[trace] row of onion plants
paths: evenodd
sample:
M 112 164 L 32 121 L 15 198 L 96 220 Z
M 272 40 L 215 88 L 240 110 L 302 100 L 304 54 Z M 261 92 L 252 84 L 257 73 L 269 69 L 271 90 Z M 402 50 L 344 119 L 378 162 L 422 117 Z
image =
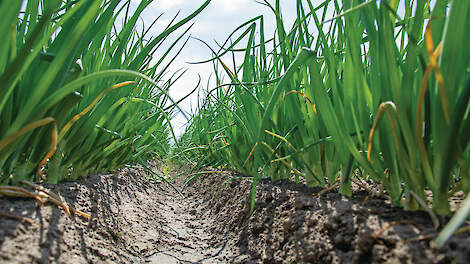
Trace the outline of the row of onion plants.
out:
M 296 0 L 297 18 L 289 30 L 282 16 L 280 1 L 260 1 L 275 15 L 277 28 L 273 36 L 266 36 L 264 16 L 254 17 L 232 32 L 224 44 L 212 49 L 214 57 L 201 63 L 213 63 L 216 86 L 203 91 L 198 110 L 186 132 L 187 152 L 198 155 L 200 164 L 227 164 L 253 178 L 251 205 L 253 209 L 257 184 L 260 178 L 293 179 L 311 186 L 337 186 L 340 193 L 351 196 L 354 181 L 364 187 L 365 179 L 384 191 L 393 203 L 408 210 L 432 208 L 434 214 L 445 215 L 450 213 L 449 198 L 457 191 L 470 192 L 469 161 L 470 118 L 468 114 L 470 90 L 470 53 L 466 31 L 470 26 L 470 4 L 466 1 L 437 0 L 432 6 L 426 0 L 406 1 L 351 1 L 327 0 L 315 5 L 312 0 Z M 467 198 L 460 211 L 439 239 L 441 243 L 463 222 L 470 211 L 470 203 Z M 424 203 L 432 192 L 432 206 Z
M 182 19 L 175 18 L 155 36 L 149 36 L 149 30 L 159 24 L 143 25 L 139 23 L 142 13 L 152 1 L 144 0 L 138 2 L 113 0 L 107 1 L 85 0 L 26 0 L 22 1 L 0 1 L 0 8 L 3 16 L 0 30 L 3 40 L 0 44 L 0 184 L 14 184 L 22 180 L 46 180 L 53 183 L 63 180 L 72 180 L 96 172 L 111 170 L 128 163 L 141 161 L 165 155 L 170 150 L 170 138 L 174 136 L 169 117 L 177 110 L 177 104 L 167 95 L 170 88 L 182 75 L 165 76 L 167 69 L 187 37 L 189 27 L 185 25 L 208 5 L 210 0 L 206 1 L 193 13 Z M 163 44 L 171 34 L 177 34 L 173 43 Z M 166 50 L 160 51 L 158 59 L 153 55 L 164 46 Z

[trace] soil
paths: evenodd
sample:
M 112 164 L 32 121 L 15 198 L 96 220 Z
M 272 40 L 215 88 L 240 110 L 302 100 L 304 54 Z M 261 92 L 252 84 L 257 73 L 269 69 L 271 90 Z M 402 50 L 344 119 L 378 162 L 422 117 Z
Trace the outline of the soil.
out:
M 79 181 L 44 186 L 54 192 L 60 194 L 70 206 L 92 215 L 92 220 L 79 216 L 70 218 L 57 206 L 48 204 L 38 207 L 37 201 L 17 198 L 0 198 L 0 263 L 274 263 L 468 263 L 470 259 L 470 238 L 467 233 L 455 236 L 441 249 L 434 246 L 431 239 L 437 234 L 428 215 L 423 212 L 407 212 L 393 206 L 383 198 L 369 197 L 366 191 L 356 190 L 352 197 L 343 196 L 333 191 L 316 195 L 322 190 L 286 181 L 274 182 L 263 180 L 258 184 L 255 211 L 250 216 L 247 201 L 251 186 L 250 179 L 229 171 L 212 171 L 201 176 L 185 188 L 182 198 L 166 184 L 153 179 L 140 168 L 126 167 L 113 173 L 93 175 Z M 173 183 L 181 188 L 185 176 L 181 176 Z M 11 216 L 28 217 L 32 222 L 18 220 Z M 182 171 L 174 171 L 171 175 L 179 175 Z

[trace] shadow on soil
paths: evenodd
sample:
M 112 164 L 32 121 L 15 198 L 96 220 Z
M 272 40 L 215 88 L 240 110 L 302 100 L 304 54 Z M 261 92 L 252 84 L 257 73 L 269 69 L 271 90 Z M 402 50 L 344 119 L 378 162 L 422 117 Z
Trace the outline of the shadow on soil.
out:
M 366 192 L 356 190 L 351 198 L 332 192 L 316 195 L 321 189 L 285 181 L 272 182 L 263 180 L 258 184 L 255 211 L 250 215 L 246 205 L 251 186 L 249 180 L 233 180 L 241 176 L 227 171 L 219 171 L 198 179 L 189 185 L 184 192 L 185 198 L 179 197 L 165 184 L 150 179 L 142 169 L 126 168 L 105 175 L 92 175 L 76 182 L 68 182 L 46 187 L 59 194 L 74 208 L 92 214 L 92 220 L 77 216 L 70 220 L 59 207 L 47 204 L 39 208 L 34 200 L 0 198 L 0 212 L 33 219 L 32 224 L 0 215 L 0 263 L 244 263 L 466 263 L 470 256 L 470 240 L 467 234 L 454 237 L 441 249 L 434 247 L 430 239 L 418 239 L 423 236 L 436 235 L 428 216 L 422 212 L 406 212 L 382 199 L 368 197 Z M 179 177 L 175 185 L 182 186 L 185 177 Z
M 333 191 L 316 197 L 321 188 L 309 188 L 303 185 L 283 180 L 275 182 L 263 180 L 258 185 L 255 209 L 251 217 L 246 204 L 251 185 L 249 181 L 230 181 L 233 173 L 222 172 L 195 182 L 191 187 L 193 192 L 204 194 L 208 203 L 205 208 L 215 219 L 216 224 L 212 229 L 214 233 L 230 237 L 241 250 L 243 254 L 248 255 L 253 263 L 466 263 L 470 257 L 470 238 L 466 235 L 454 237 L 441 250 L 434 246 L 430 239 L 417 239 L 423 236 L 437 235 L 427 214 L 423 212 L 409 212 L 393 206 L 383 199 L 368 197 L 368 192 L 356 190 L 352 197 L 343 196 Z

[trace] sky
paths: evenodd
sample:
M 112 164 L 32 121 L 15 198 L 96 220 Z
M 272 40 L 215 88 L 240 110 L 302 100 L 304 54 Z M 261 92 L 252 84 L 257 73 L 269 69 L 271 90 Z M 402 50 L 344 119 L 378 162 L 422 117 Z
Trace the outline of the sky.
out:
M 266 36 L 272 36 L 275 29 L 275 17 L 270 9 L 252 0 L 212 0 L 208 7 L 193 20 L 194 24 L 190 31 L 191 36 L 205 41 L 215 49 L 219 46 L 215 43 L 223 43 L 234 29 L 248 20 L 260 15 L 264 16 Z M 169 69 L 169 77 L 173 71 L 183 68 L 187 69 L 187 73 L 170 88 L 170 94 L 175 101 L 187 94 L 195 88 L 201 75 L 201 86 L 207 89 L 209 77 L 212 72 L 212 64 L 188 64 L 188 62 L 195 62 L 210 59 L 212 55 L 211 51 L 202 43 L 195 39 L 191 38 Z M 193 12 L 205 2 L 201 0 L 155 0 L 144 12 L 142 16 L 145 25 L 149 25 L 158 15 L 163 14 L 149 34 L 158 35 L 168 24 L 173 17 L 179 12 L 178 21 Z M 292 24 L 296 11 L 295 0 L 280 0 L 283 16 L 289 28 Z M 195 111 L 197 104 L 197 93 L 180 104 L 181 108 L 187 112 Z M 184 131 L 184 126 L 187 121 L 182 115 L 177 115 L 172 121 L 176 134 L 181 135 Z M 155 57 L 164 52 L 166 47 L 183 31 L 179 30 L 157 52 Z M 141 1 L 133 0 L 133 4 L 136 5 Z M 320 4 L 320 0 L 314 0 Z M 273 0 L 268 1 L 274 4 Z M 214 84 L 209 82 L 209 86 Z
M 206 41 L 213 49 L 217 50 L 219 44 L 223 44 L 232 31 L 245 22 L 259 15 L 263 15 L 265 27 L 265 38 L 268 39 L 273 36 L 276 26 L 275 17 L 272 11 L 264 5 L 260 4 L 264 0 L 212 0 L 210 4 L 195 18 L 173 35 L 155 54 L 156 61 L 159 57 L 179 34 L 190 25 L 194 23 L 190 31 L 190 35 L 195 38 L 190 38 L 183 50 L 169 68 L 167 76 L 180 69 L 187 69 L 186 74 L 175 83 L 170 90 L 170 95 L 175 101 L 183 97 L 196 87 L 201 75 L 201 88 L 208 90 L 216 85 L 210 77 L 213 71 L 211 63 L 201 64 L 192 64 L 188 63 L 210 59 L 214 56 L 209 49 L 196 38 Z M 173 17 L 179 12 L 177 21 L 181 20 L 199 8 L 206 1 L 202 0 L 154 0 L 142 14 L 142 19 L 145 25 L 150 25 L 157 16 L 164 13 L 149 33 L 156 36 L 168 25 Z M 286 30 L 289 31 L 296 17 L 296 0 L 279 0 Z M 194 94 L 180 104 L 181 109 L 188 113 L 194 112 L 197 107 L 198 94 Z M 182 135 L 187 121 L 182 114 L 178 114 L 171 121 L 177 135 Z M 398 9 L 398 15 L 403 16 L 405 8 L 401 5 Z M 311 0 L 314 6 L 321 4 L 324 0 Z M 131 0 L 135 7 L 141 0 Z M 329 12 L 326 19 L 331 18 L 335 15 Z M 270 4 L 275 5 L 275 0 L 267 0 Z M 431 0 L 431 6 L 435 5 L 435 0 Z M 327 11 L 333 10 L 332 5 Z
M 223 44 L 232 31 L 245 22 L 259 15 L 263 15 L 265 27 L 265 38 L 268 39 L 273 36 L 276 26 L 275 17 L 272 11 L 264 5 L 260 4 L 263 0 L 212 0 L 210 4 L 195 18 L 173 35 L 168 40 L 156 53 L 154 59 L 158 61 L 159 57 L 179 34 L 190 25 L 194 23 L 190 31 L 192 37 L 179 55 L 169 68 L 167 76 L 180 69 L 187 69 L 187 73 L 170 88 L 170 96 L 176 101 L 186 95 L 195 88 L 201 75 L 201 88 L 208 90 L 216 86 L 210 76 L 213 71 L 211 63 L 201 64 L 192 64 L 188 63 L 210 59 L 214 56 L 207 47 L 195 38 L 205 40 L 213 49 L 217 50 L 219 44 Z M 202 0 L 154 0 L 142 14 L 142 20 L 145 25 L 149 25 L 160 15 L 164 13 L 149 33 L 156 36 L 168 25 L 173 17 L 179 12 L 177 21 L 181 20 L 199 8 L 206 1 Z M 296 17 L 296 0 L 279 0 L 285 28 L 288 32 Z M 181 109 L 188 113 L 194 112 L 197 107 L 198 94 L 194 94 L 180 104 Z M 182 135 L 187 121 L 182 114 L 178 114 L 171 121 L 177 135 Z M 334 17 L 332 5 L 328 9 L 327 19 Z M 403 17 L 404 11 L 403 1 L 398 10 L 398 15 Z M 311 0 L 314 6 L 321 4 L 324 0 Z M 141 0 L 131 0 L 135 8 Z M 275 5 L 275 0 L 267 0 L 270 4 Z M 435 0 L 431 0 L 431 6 L 435 5 Z

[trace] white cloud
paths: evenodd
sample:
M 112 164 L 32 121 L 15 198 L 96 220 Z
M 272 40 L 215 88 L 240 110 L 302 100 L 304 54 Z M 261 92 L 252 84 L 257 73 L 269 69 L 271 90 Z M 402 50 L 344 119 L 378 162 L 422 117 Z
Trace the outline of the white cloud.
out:
M 162 10 L 166 10 L 177 6 L 180 5 L 181 5 L 186 1 L 184 0 L 159 0 L 152 3 L 157 7 Z
M 258 3 L 254 0 L 212 0 L 208 7 L 188 24 L 196 23 L 190 32 L 192 36 L 200 38 L 208 42 L 214 49 L 218 50 L 218 46 L 214 42 L 223 43 L 231 32 L 242 23 L 256 16 L 265 15 L 265 30 L 266 36 L 271 36 L 275 28 L 275 22 L 274 17 L 270 9 Z M 188 72 L 170 88 L 170 96 L 176 101 L 190 92 L 198 82 L 198 73 L 202 76 L 201 86 L 203 90 L 215 88 L 212 64 L 185 64 L 188 62 L 203 61 L 212 57 L 211 51 L 199 41 L 191 39 L 181 53 L 169 68 L 165 78 L 170 77 L 172 73 L 181 68 L 188 68 Z M 147 27 L 158 15 L 165 13 L 149 33 L 154 36 L 158 35 L 167 25 L 177 12 L 181 11 L 176 21 L 180 20 L 193 12 L 206 1 L 204 0 L 154 0 L 144 12 L 142 16 Z M 295 0 L 281 0 L 281 4 L 288 29 L 295 16 Z M 169 46 L 182 32 L 182 28 L 170 36 L 157 51 L 154 56 L 155 63 Z M 195 111 L 197 105 L 198 97 L 195 93 L 180 104 L 181 108 L 187 112 Z M 185 118 L 179 114 L 171 121 L 178 135 L 182 133 L 186 122 Z M 178 45 L 159 68 L 161 70 L 178 49 Z M 221 59 L 232 69 L 231 57 Z M 130 0 L 137 5 L 141 0 Z M 237 59 L 237 64 L 243 59 Z M 201 97 L 205 92 L 201 91 Z M 269 0 L 272 4 L 273 0 Z
M 250 2 L 250 0 L 213 0 L 215 1 L 213 3 L 215 7 L 220 8 L 223 12 L 228 13 L 233 13 L 238 11 L 244 8 L 244 6 Z

